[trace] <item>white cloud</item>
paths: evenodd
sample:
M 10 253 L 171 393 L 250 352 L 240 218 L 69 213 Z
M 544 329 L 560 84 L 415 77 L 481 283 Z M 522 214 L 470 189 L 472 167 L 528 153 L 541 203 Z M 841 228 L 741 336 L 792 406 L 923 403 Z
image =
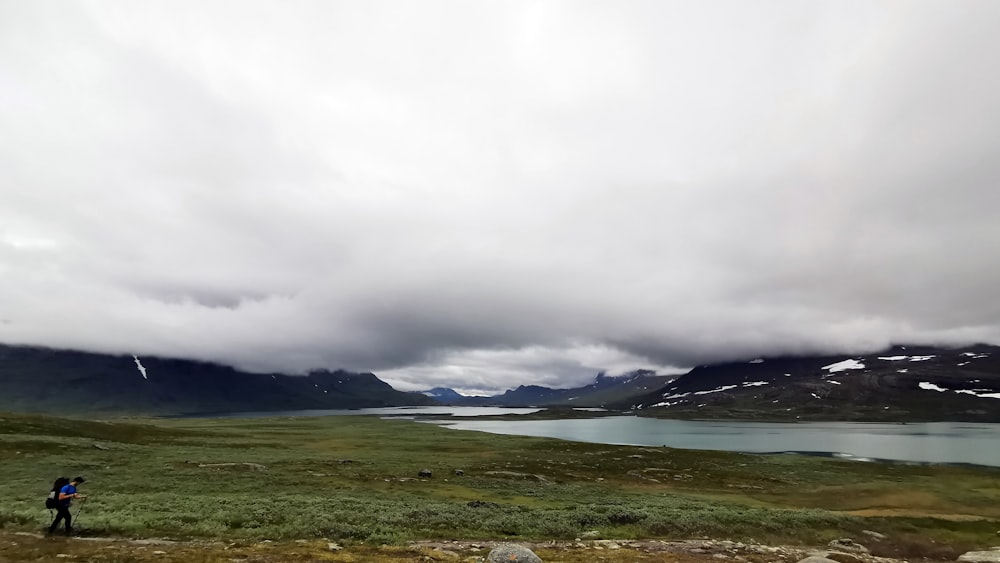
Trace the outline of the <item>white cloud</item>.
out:
M 124 2 L 0 4 L 0 279 L 0 341 L 210 359 L 253 369 L 305 370 L 316 367 L 371 369 L 407 388 L 433 383 L 482 390 L 534 383 L 581 385 L 602 370 L 676 366 L 781 353 L 871 351 L 892 342 L 1000 341 L 1000 306 L 992 297 L 1000 272 L 988 257 L 1000 240 L 993 211 L 999 171 L 996 142 L 1000 7 L 992 3 L 774 3 L 545 3 Z

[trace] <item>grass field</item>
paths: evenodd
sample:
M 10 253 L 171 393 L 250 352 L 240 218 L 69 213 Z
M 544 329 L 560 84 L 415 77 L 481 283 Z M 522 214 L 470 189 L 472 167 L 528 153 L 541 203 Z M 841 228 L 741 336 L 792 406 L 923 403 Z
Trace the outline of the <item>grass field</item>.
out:
M 939 555 L 943 557 L 1000 543 L 1000 469 L 969 467 L 864 463 L 797 456 L 764 456 L 650 447 L 613 446 L 449 430 L 434 425 L 362 416 L 255 419 L 168 419 L 102 422 L 0 414 L 0 528 L 38 532 L 50 521 L 42 502 L 54 477 L 84 475 L 89 479 L 80 491 L 89 495 L 77 527 L 83 535 L 250 541 L 330 540 L 350 545 L 405 545 L 408 541 L 456 538 L 521 541 L 572 540 L 595 530 L 603 538 L 720 538 L 767 543 L 819 545 L 839 536 L 861 538 L 864 529 L 887 535 L 873 550 L 884 555 Z M 432 478 L 417 477 L 423 468 L 432 471 Z

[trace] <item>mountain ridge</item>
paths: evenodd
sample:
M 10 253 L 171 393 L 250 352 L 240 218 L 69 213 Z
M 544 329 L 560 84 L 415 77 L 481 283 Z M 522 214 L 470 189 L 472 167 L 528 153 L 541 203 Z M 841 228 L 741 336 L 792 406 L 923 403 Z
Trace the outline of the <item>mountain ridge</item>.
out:
M 276 373 L 251 373 L 211 362 L 150 356 L 140 359 L 145 373 L 139 370 L 136 360 L 131 356 L 105 354 L 31 346 L 0 345 L 0 409 L 13 411 L 59 413 L 91 412 L 154 414 L 187 414 L 200 413 L 355 408 L 436 404 L 433 400 L 420 394 L 399 391 L 370 373 L 317 370 L 302 377 Z
M 635 397 L 644 392 L 662 387 L 677 377 L 672 375 L 661 375 L 651 370 L 637 370 L 616 376 L 609 376 L 604 372 L 598 372 L 593 383 L 584 386 L 571 388 L 552 388 L 535 385 L 520 385 L 501 394 L 490 396 L 465 396 L 447 388 L 437 388 L 423 392 L 426 394 L 435 393 L 434 397 L 446 404 L 456 406 L 493 406 L 516 407 L 558 406 L 569 407 L 604 407 L 631 397 Z
M 982 344 L 956 348 L 898 345 L 870 354 L 761 358 L 746 362 L 732 362 L 696 367 L 662 389 L 638 398 L 632 405 L 618 404 L 617 408 L 632 408 L 646 416 L 715 418 L 896 421 L 941 420 L 1000 422 L 1000 347 Z
M 567 389 L 553 389 L 537 385 L 522 385 L 491 397 L 466 397 L 446 387 L 420 392 L 400 392 L 371 373 L 319 370 L 300 376 L 272 373 L 249 373 L 216 363 L 149 356 L 141 358 L 142 371 L 134 357 L 0 343 L 0 410 L 55 413 L 182 414 L 435 405 L 471 406 L 603 408 L 651 417 L 765 420 L 949 421 L 1000 422 L 1000 347 L 982 344 L 958 348 L 900 345 L 873 354 L 763 357 L 747 361 L 697 366 L 681 376 L 661 375 L 646 369 L 612 377 L 601 371 L 589 385 Z

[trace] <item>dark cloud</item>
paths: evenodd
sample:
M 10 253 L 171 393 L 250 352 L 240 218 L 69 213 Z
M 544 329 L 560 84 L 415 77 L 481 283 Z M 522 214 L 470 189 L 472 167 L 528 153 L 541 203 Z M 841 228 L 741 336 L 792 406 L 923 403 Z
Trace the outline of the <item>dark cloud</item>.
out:
M 502 4 L 439 3 L 368 5 L 325 3 L 198 3 L 0 4 L 0 197 L 0 341 L 201 358 L 253 369 L 299 372 L 318 367 L 373 370 L 407 390 L 440 385 L 490 393 L 520 384 L 581 385 L 603 370 L 662 369 L 775 354 L 868 351 L 896 342 L 1000 342 L 1000 305 L 993 297 L 1000 271 L 989 252 L 1000 245 L 995 209 L 1000 169 L 998 43 L 999 6 L 991 2 L 880 4 L 774 2 L 765 10 L 742 3 Z

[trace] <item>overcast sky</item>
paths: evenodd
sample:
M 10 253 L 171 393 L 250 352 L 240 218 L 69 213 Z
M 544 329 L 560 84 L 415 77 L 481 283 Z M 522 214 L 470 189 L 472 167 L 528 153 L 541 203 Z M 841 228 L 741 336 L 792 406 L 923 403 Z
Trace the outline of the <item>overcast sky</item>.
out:
M 372 371 L 401 390 L 446 386 L 489 393 L 522 384 L 574 387 L 590 382 L 599 370 L 668 369 L 785 353 L 870 351 L 894 343 L 1000 342 L 1000 1 L 851 1 L 359 2 L 0 1 L 0 342 L 212 360 L 246 369 L 298 372 L 321 367 Z

